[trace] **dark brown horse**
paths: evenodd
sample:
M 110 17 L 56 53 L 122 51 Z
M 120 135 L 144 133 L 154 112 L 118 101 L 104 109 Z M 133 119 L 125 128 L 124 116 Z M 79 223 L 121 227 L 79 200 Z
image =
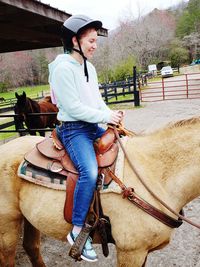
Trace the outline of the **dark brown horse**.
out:
M 17 97 L 17 102 L 14 108 L 15 113 L 19 115 L 16 120 L 19 121 L 19 125 L 22 125 L 24 121 L 26 123 L 25 124 L 29 131 L 30 135 L 36 135 L 36 131 L 42 136 L 45 136 L 45 132 L 40 130 L 39 129 L 50 127 L 51 128 L 55 127 L 56 124 L 58 124 L 57 118 L 57 114 L 47 115 L 43 115 L 39 116 L 35 115 L 31 115 L 29 114 L 36 113 L 43 113 L 54 112 L 58 112 L 58 110 L 56 106 L 51 102 L 51 98 L 48 96 L 38 102 L 27 97 L 25 92 L 23 92 L 22 96 L 17 93 L 15 93 L 16 99 Z M 37 129 L 39 130 L 30 130 L 32 129 Z

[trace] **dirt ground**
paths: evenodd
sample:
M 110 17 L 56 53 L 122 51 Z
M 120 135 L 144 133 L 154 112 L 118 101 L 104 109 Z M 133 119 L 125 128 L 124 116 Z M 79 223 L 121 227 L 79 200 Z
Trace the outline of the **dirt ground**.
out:
M 127 128 L 137 132 L 137 133 L 145 131 L 151 131 L 164 125 L 169 122 L 185 118 L 200 114 L 200 100 L 179 100 L 177 101 L 169 101 L 146 104 L 142 104 L 143 107 L 132 110 L 127 110 L 126 113 L 125 124 Z M 146 267 L 200 267 L 200 231 L 191 226 L 185 223 L 177 230 L 176 230 L 169 245 L 165 248 L 159 251 L 149 254 Z M 95 245 L 100 260 L 97 263 L 75 262 L 68 256 L 69 246 L 67 243 L 63 243 L 49 238 L 45 236 L 42 236 L 42 254 L 47 267 L 65 267 L 63 266 L 73 267 L 77 266 L 82 267 L 87 267 L 91 266 L 98 267 L 102 266 L 107 267 L 116 267 L 116 255 L 115 248 L 113 245 L 109 245 L 110 251 L 109 257 L 105 258 L 102 254 L 100 245 Z M 189 218 L 197 222 L 200 222 L 200 198 L 197 198 L 184 208 L 185 215 Z M 22 248 L 21 239 L 17 250 L 16 263 L 16 267 L 32 267 L 27 257 Z

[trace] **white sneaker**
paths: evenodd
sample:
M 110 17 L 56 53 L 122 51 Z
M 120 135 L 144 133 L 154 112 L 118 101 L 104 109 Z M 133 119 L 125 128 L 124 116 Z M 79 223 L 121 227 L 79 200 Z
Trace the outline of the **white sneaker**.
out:
M 82 259 L 89 262 L 94 262 L 98 261 L 97 255 L 95 251 L 92 246 L 92 241 L 91 237 L 89 237 L 86 242 L 83 249 L 81 256 Z M 72 233 L 72 231 L 67 235 L 67 239 L 71 246 L 72 245 L 73 245 L 75 241 L 76 237 L 77 239 L 78 234 L 74 233 Z

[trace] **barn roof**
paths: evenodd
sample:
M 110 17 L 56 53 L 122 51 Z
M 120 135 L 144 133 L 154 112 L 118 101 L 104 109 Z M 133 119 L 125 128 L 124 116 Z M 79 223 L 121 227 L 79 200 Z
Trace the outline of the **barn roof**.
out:
M 62 11 L 36 0 L 0 0 L 0 28 L 1 26 L 0 35 L 0 53 L 43 48 L 53 47 L 57 47 L 62 45 L 59 37 L 59 31 L 62 24 L 71 14 Z M 101 35 L 103 36 L 107 36 L 107 30 L 102 28 Z M 67 6 L 67 0 L 66 3 Z

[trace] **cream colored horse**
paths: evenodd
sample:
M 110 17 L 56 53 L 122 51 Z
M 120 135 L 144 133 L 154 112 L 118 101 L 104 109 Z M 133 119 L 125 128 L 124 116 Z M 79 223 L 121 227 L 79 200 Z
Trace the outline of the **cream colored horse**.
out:
M 0 147 L 1 151 L 0 170 L 1 176 L 0 185 L 0 267 L 10 266 L 14 266 L 15 251 L 21 225 L 24 217 L 24 238 L 23 245 L 34 267 L 46 267 L 40 254 L 39 242 L 40 236 L 40 232 L 57 239 L 64 240 L 71 226 L 64 221 L 63 214 L 63 208 L 65 197 L 65 192 L 48 189 L 27 182 L 17 177 L 17 168 L 25 153 L 31 149 L 43 137 L 37 137 L 29 136 L 16 139 Z M 146 182 L 157 195 L 177 212 L 188 202 L 200 195 L 200 118 L 193 119 L 179 122 L 148 135 L 134 137 L 128 140 L 126 147 L 128 153 L 135 166 Z M 112 228 L 112 233 L 116 243 L 118 266 L 123 267 L 139 267 L 144 266 L 146 257 L 150 251 L 158 249 L 168 244 L 172 231 L 173 230 L 136 207 L 127 200 L 122 199 L 121 195 L 114 193 L 101 194 L 104 213 L 110 217 Z M 135 191 L 146 200 L 158 208 L 173 216 L 155 200 L 151 196 L 140 183 L 132 171 L 129 165 L 125 161 L 124 172 L 124 180 L 126 185 L 134 187 Z

